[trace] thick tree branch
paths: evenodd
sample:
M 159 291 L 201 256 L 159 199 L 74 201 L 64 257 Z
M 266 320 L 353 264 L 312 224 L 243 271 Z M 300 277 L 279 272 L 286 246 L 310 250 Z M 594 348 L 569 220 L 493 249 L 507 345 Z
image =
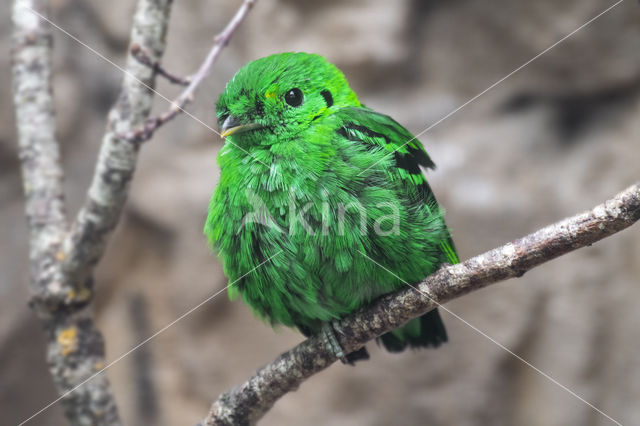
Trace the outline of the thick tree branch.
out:
M 228 43 L 232 35 L 237 29 L 257 0 L 245 0 L 236 13 L 223 30 L 214 39 L 214 43 L 208 54 L 198 70 L 191 76 L 185 79 L 181 79 L 163 70 L 162 71 L 163 75 L 173 82 L 180 84 L 187 82 L 188 86 L 172 103 L 170 109 L 161 115 L 150 118 L 141 127 L 130 132 L 126 133 L 126 138 L 136 143 L 140 143 L 150 139 L 156 130 L 182 112 L 184 112 L 184 108 L 193 100 L 195 92 L 199 86 L 209 74 L 212 67 L 222 50 Z M 139 46 L 134 46 L 134 53 L 141 63 L 145 63 L 150 67 L 155 68 L 159 67 L 159 62 L 149 58 L 147 55 L 141 54 Z
M 47 359 L 57 390 L 62 397 L 66 416 L 71 424 L 119 425 L 120 423 L 113 395 L 107 377 L 101 377 L 74 393 L 68 393 L 104 364 L 104 347 L 101 334 L 94 326 L 89 308 L 84 308 L 89 297 L 76 288 L 63 277 L 60 261 L 61 245 L 67 231 L 62 190 L 62 173 L 58 143 L 55 137 L 55 122 L 51 78 L 51 60 L 52 38 L 49 25 L 39 16 L 48 16 L 45 0 L 15 0 L 11 17 L 14 25 L 12 45 L 14 106 L 15 105 L 20 160 L 22 171 L 28 227 L 30 232 L 30 259 L 32 306 L 42 321 L 47 339 Z
M 119 98 L 109 113 L 109 118 L 92 182 L 86 199 L 73 224 L 69 234 L 63 244 L 61 255 L 66 280 L 84 289 L 95 265 L 103 255 L 108 238 L 119 220 L 129 192 L 129 187 L 137 162 L 139 146 L 120 136 L 143 124 L 148 117 L 152 107 L 154 92 L 149 89 L 154 87 L 156 76 L 154 70 L 129 55 L 127 59 L 126 70 Z M 167 30 L 172 0 L 139 0 L 131 32 L 130 46 L 139 46 L 145 50 L 153 61 L 159 61 L 165 51 Z
M 48 250 L 53 243 L 58 243 L 66 225 L 62 184 L 63 173 L 60 163 L 59 147 L 55 135 L 55 121 L 51 81 L 51 59 L 52 37 L 47 26 L 31 10 L 46 15 L 46 2 L 42 0 L 17 0 L 14 4 L 12 17 L 14 26 L 12 45 L 12 54 L 13 90 L 18 134 L 19 156 L 21 162 L 26 211 L 31 239 L 32 258 L 40 258 L 40 254 Z
M 532 268 L 576 249 L 590 245 L 630 226 L 640 219 L 640 181 L 613 198 L 589 211 L 566 219 L 498 248 L 472 258 L 460 264 L 444 266 L 421 282 L 402 291 L 383 297 L 370 306 L 343 319 L 335 326 L 339 342 L 346 353 L 356 350 L 372 339 L 401 325 L 413 318 L 420 316 L 438 305 L 504 279 L 521 276 Z M 203 424 L 208 425 L 223 425 L 254 424 L 286 393 L 295 389 L 310 376 L 323 370 L 336 361 L 335 355 L 329 351 L 320 337 L 311 337 L 262 368 L 245 383 L 221 395 L 213 405 Z

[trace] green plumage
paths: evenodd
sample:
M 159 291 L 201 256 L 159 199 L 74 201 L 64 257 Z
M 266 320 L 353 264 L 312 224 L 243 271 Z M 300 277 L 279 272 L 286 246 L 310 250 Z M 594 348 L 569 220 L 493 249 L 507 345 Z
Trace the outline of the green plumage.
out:
M 318 332 L 323 322 L 339 319 L 381 295 L 405 287 L 403 282 L 371 261 L 368 256 L 409 283 L 416 283 L 433 272 L 443 263 L 457 263 L 457 257 L 440 209 L 420 168 L 435 166 L 418 140 L 393 119 L 362 106 L 341 72 L 321 56 L 302 53 L 284 53 L 256 60 L 244 66 L 227 85 L 217 104 L 217 117 L 227 139 L 218 156 L 221 173 L 219 184 L 211 200 L 204 232 L 221 257 L 226 275 L 233 284 L 229 290 L 230 296 L 240 295 L 258 315 L 271 323 L 298 328 L 307 335 Z M 380 338 L 390 351 L 399 351 L 408 346 L 437 346 L 448 338 L 438 314 L 435 310 Z

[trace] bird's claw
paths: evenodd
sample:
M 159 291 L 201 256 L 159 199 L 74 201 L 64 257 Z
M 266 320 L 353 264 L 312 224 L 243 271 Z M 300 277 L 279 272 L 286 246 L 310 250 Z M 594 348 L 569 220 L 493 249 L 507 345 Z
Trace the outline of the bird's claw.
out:
M 345 364 L 349 363 L 339 342 L 335 334 L 334 328 L 331 322 L 325 322 L 322 326 L 322 336 L 326 346 L 329 350 L 331 352 Z

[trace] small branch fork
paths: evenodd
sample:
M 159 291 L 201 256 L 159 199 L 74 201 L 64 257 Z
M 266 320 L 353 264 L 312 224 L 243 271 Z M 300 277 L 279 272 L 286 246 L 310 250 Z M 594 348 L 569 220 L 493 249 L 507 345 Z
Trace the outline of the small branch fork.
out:
M 132 142 L 139 143 L 149 140 L 157 129 L 181 113 L 188 104 L 193 101 L 195 92 L 199 86 L 209 74 L 212 67 L 219 55 L 257 0 L 245 0 L 221 33 L 214 37 L 214 43 L 208 54 L 198 70 L 191 76 L 184 78 L 179 77 L 163 69 L 157 61 L 151 61 L 143 50 L 134 45 L 132 49 L 132 55 L 138 60 L 173 83 L 187 86 L 185 90 L 172 102 L 169 110 L 159 116 L 148 118 L 142 126 L 125 134 L 124 138 Z
M 592 244 L 632 225 L 640 219 L 640 181 L 611 199 L 589 211 L 563 220 L 524 237 L 455 265 L 447 265 L 414 286 L 381 298 L 373 304 L 343 319 L 334 325 L 336 336 L 345 353 L 355 351 L 374 338 L 397 327 L 443 303 L 502 280 L 521 276 L 532 268 L 569 252 Z M 296 389 L 309 377 L 325 369 L 337 360 L 336 355 L 330 352 L 321 336 L 312 336 L 259 370 L 246 382 L 224 393 L 213 404 L 208 414 L 202 423 L 207 426 L 216 425 L 254 424 L 285 394 Z
M 147 52 L 138 44 L 133 44 L 130 49 L 132 56 L 139 62 L 149 67 L 157 74 L 161 75 L 173 84 L 188 86 L 192 80 L 188 77 L 183 77 L 175 75 L 169 72 L 162 67 L 159 60 L 152 60 L 148 52 Z

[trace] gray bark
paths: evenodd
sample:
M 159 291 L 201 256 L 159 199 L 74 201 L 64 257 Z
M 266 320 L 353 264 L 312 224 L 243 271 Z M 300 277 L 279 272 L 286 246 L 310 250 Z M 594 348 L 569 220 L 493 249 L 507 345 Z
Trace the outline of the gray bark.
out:
M 103 255 L 108 239 L 119 220 L 129 192 L 129 186 L 135 170 L 140 145 L 131 142 L 122 136 L 143 124 L 148 117 L 153 103 L 155 79 L 156 75 L 153 69 L 128 55 L 126 70 L 120 96 L 110 112 L 107 130 L 104 136 L 95 172 L 85 201 L 63 244 L 63 269 L 66 279 L 71 282 L 82 282 L 90 276 L 93 268 Z M 171 5 L 171 0 L 139 0 L 131 33 L 130 47 L 140 46 L 148 53 L 153 61 L 159 61 L 164 52 Z
M 121 425 L 112 391 L 106 375 L 99 373 L 104 366 L 104 340 L 94 325 L 90 303 L 93 295 L 92 268 L 102 255 L 107 238 L 120 216 L 136 161 L 138 147 L 116 136 L 143 122 L 151 108 L 154 74 L 149 68 L 130 58 L 121 96 L 111 113 L 96 172 L 87 200 L 70 231 L 66 221 L 62 184 L 63 177 L 58 143 L 55 137 L 55 119 L 51 81 L 51 56 L 52 42 L 51 27 L 42 17 L 48 16 L 45 0 L 15 0 L 13 7 L 13 89 L 27 219 L 30 233 L 30 253 L 32 306 L 42 321 L 47 341 L 47 360 L 68 420 L 72 425 Z M 157 58 L 163 54 L 171 0 L 140 0 L 134 20 L 131 42 L 142 45 Z M 56 400 L 34 415 L 54 404 Z

